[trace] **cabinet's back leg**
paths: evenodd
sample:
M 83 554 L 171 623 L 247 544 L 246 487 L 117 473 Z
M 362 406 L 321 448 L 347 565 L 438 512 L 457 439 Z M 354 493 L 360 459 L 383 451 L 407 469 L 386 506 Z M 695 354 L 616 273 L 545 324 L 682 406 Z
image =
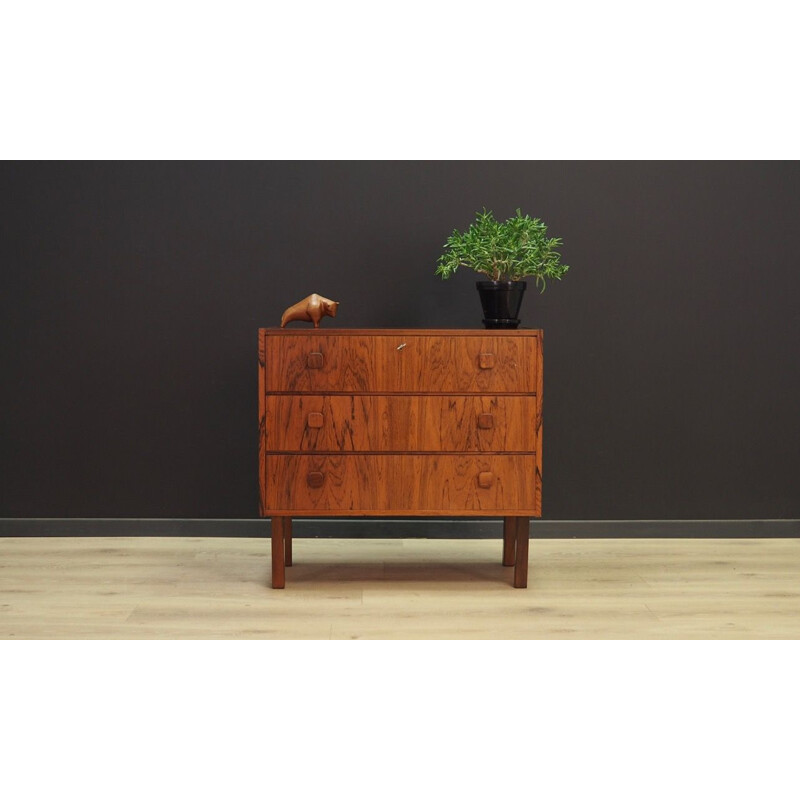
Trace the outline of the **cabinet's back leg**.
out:
M 285 555 L 284 562 L 287 567 L 292 565 L 292 520 L 289 516 L 284 519 L 284 547 Z
M 513 566 L 515 563 L 516 539 L 516 517 L 503 517 L 503 551 L 502 562 L 503 566 Z
M 284 542 L 285 518 L 281 517 L 271 517 L 271 549 L 272 571 L 272 589 L 283 589 L 285 585 Z
M 514 576 L 514 588 L 527 588 L 529 536 L 530 520 L 528 517 L 518 517 L 516 520 L 516 556 Z

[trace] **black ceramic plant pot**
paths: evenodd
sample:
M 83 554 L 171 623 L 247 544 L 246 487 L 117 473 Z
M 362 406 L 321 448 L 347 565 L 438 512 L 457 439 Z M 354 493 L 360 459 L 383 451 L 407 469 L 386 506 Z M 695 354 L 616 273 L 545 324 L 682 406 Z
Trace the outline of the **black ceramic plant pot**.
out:
M 483 322 L 486 329 L 503 328 L 517 328 L 520 323 L 518 315 L 526 285 L 526 281 L 477 281 L 477 287 L 483 308 L 484 316 Z

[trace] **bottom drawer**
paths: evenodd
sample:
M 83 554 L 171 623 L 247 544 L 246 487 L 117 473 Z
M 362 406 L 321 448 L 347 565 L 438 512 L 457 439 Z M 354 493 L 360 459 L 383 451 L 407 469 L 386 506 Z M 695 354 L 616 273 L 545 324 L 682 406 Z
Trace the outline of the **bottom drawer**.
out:
M 540 489 L 534 454 L 516 455 L 337 455 L 271 455 L 266 458 L 266 515 L 289 512 L 299 515 L 308 514 L 375 515 L 404 513 L 410 515 L 497 515 L 506 512 L 539 516 Z

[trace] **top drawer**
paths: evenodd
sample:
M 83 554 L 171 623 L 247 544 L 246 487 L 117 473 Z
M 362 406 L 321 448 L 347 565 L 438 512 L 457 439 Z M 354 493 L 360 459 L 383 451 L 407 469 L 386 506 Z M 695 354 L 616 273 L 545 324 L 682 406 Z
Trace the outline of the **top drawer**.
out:
M 493 393 L 536 393 L 537 337 L 529 332 L 499 335 L 425 335 L 388 332 L 379 334 L 322 334 L 308 333 L 288 335 L 265 330 L 265 353 L 266 391 L 271 392 L 308 392 L 327 393 L 392 392 Z

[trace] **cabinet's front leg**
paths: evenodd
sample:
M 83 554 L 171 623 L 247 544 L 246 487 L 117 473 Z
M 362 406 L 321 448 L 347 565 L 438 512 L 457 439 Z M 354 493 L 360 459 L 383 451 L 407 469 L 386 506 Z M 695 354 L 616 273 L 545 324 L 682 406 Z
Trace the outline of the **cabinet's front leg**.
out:
M 514 575 L 514 588 L 527 588 L 529 539 L 530 519 L 527 517 L 518 517 L 516 520 L 516 555 Z
M 284 562 L 287 567 L 292 565 L 292 518 L 287 516 L 284 520 L 284 547 L 285 555 Z
M 516 539 L 516 517 L 503 517 L 503 551 L 502 562 L 503 566 L 513 566 L 515 563 Z
M 271 520 L 271 548 L 272 570 L 272 589 L 283 589 L 285 584 L 284 542 L 285 517 L 273 517 Z

